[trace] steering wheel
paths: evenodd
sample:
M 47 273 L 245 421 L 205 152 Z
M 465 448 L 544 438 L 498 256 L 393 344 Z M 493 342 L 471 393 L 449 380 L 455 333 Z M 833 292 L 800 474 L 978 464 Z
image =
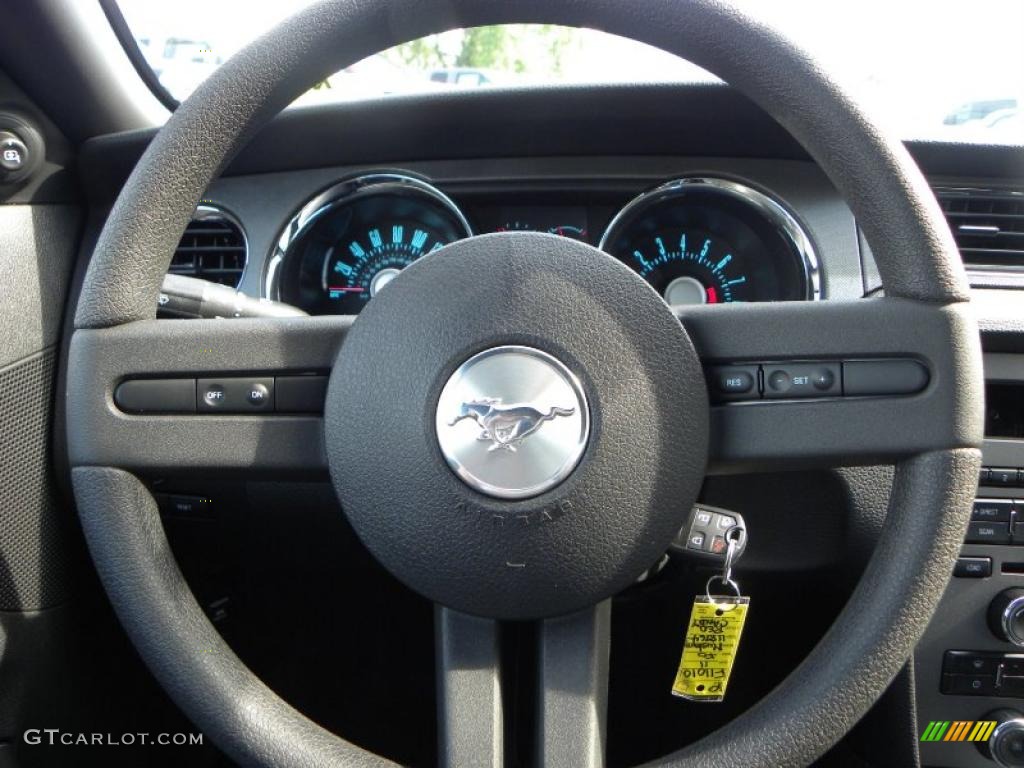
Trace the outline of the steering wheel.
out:
M 705 473 L 882 463 L 897 466 L 887 520 L 862 579 L 832 628 L 781 685 L 730 724 L 658 763 L 681 766 L 787 766 L 809 764 L 842 737 L 878 698 L 912 652 L 947 583 L 964 534 L 980 460 L 982 388 L 980 346 L 961 263 L 927 184 L 901 144 L 881 131 L 807 55 L 766 27 L 715 0 L 516 0 L 326 0 L 292 17 L 229 60 L 178 109 L 149 146 L 121 193 L 96 246 L 79 301 L 68 363 L 67 424 L 74 493 L 92 558 L 123 626 L 153 673 L 183 711 L 235 761 L 256 766 L 373 765 L 387 762 L 323 730 L 277 697 L 243 665 L 210 624 L 186 585 L 167 545 L 154 499 L 138 476 L 190 468 L 281 475 L 329 471 L 341 505 L 364 544 L 397 578 L 438 604 L 442 763 L 454 765 L 500 765 L 502 720 L 496 653 L 496 619 L 542 619 L 539 761 L 550 766 L 602 763 L 609 601 L 663 554 L 697 497 Z M 154 320 L 155 299 L 177 242 L 203 191 L 248 137 L 313 82 L 395 43 L 456 27 L 525 22 L 602 28 L 676 53 L 721 76 L 787 128 L 842 192 L 872 246 L 887 295 L 882 299 L 670 308 L 632 271 L 589 245 L 545 235 L 504 233 L 462 240 L 410 265 L 359 317 L 177 322 Z M 815 399 L 710 408 L 704 381 L 710 363 L 803 360 L 869 360 L 912 357 L 928 369 L 929 384 L 917 395 Z M 126 414 L 115 404 L 114 389 L 127 377 L 196 378 L 240 371 L 266 375 L 331 370 L 324 416 Z M 534 412 L 481 414 L 482 395 L 509 382 L 532 382 Z M 483 440 L 451 438 L 446 430 L 453 420 L 466 435 L 466 419 L 478 421 Z M 385 483 L 373 469 L 386 459 L 394 469 Z

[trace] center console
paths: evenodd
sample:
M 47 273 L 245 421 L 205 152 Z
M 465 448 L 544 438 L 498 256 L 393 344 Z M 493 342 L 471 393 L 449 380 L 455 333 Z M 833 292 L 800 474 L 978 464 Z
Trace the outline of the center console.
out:
M 1024 355 L 988 353 L 985 357 L 986 395 L 986 436 L 979 487 L 971 521 L 951 583 L 914 657 L 921 759 L 924 766 L 959 768 L 1006 766 L 1024 766 Z

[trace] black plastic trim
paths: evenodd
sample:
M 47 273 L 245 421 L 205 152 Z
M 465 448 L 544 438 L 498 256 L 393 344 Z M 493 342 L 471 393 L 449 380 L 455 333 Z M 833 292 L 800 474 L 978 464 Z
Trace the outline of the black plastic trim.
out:
M 112 27 L 113 31 L 129 60 L 140 77 L 156 98 L 172 113 L 177 109 L 180 103 L 161 83 L 142 53 L 118 5 L 117 0 L 98 0 L 99 4 Z

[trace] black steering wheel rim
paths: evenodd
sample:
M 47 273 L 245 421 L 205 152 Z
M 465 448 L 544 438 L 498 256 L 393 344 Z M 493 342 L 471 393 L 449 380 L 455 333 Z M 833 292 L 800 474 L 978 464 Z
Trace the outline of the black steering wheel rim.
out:
M 812 761 L 846 732 L 882 692 L 913 649 L 946 585 L 966 524 L 980 457 L 980 350 L 975 329 L 961 306 L 969 297 L 961 263 L 925 181 L 899 142 L 888 138 L 808 57 L 770 30 L 715 0 L 693 0 L 683 5 L 665 0 L 641 6 L 608 0 L 522 1 L 328 0 L 300 13 L 232 58 L 185 102 L 153 141 L 119 197 L 94 251 L 77 309 L 71 361 L 81 360 L 90 334 L 153 318 L 157 291 L 177 242 L 202 192 L 249 136 L 307 86 L 341 67 L 404 40 L 454 27 L 525 22 L 594 26 L 635 38 L 681 55 L 725 78 L 788 129 L 827 173 L 848 202 L 874 249 L 886 293 L 938 314 L 950 337 L 951 355 L 933 373 L 953 399 L 946 438 L 932 448 L 899 461 L 889 517 L 870 565 L 844 612 L 808 658 L 781 686 L 728 727 L 659 762 L 668 765 L 801 765 Z M 375 764 L 379 760 L 317 727 L 265 688 L 219 639 L 189 593 L 166 546 L 151 495 L 136 477 L 76 447 L 72 452 L 74 492 L 93 559 L 121 619 L 144 659 L 183 710 L 237 761 L 257 765 Z M 83 430 L 70 389 L 77 384 L 69 377 L 68 440 L 81 447 Z M 203 657 L 195 649 L 212 645 L 215 653 Z

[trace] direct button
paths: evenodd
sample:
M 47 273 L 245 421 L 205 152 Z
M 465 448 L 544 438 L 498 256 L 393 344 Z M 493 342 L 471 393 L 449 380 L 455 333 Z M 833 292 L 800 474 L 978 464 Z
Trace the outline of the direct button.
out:
M 1013 501 L 1009 499 L 976 499 L 974 502 L 971 520 L 982 522 L 1009 522 L 1011 511 L 1013 507 Z

